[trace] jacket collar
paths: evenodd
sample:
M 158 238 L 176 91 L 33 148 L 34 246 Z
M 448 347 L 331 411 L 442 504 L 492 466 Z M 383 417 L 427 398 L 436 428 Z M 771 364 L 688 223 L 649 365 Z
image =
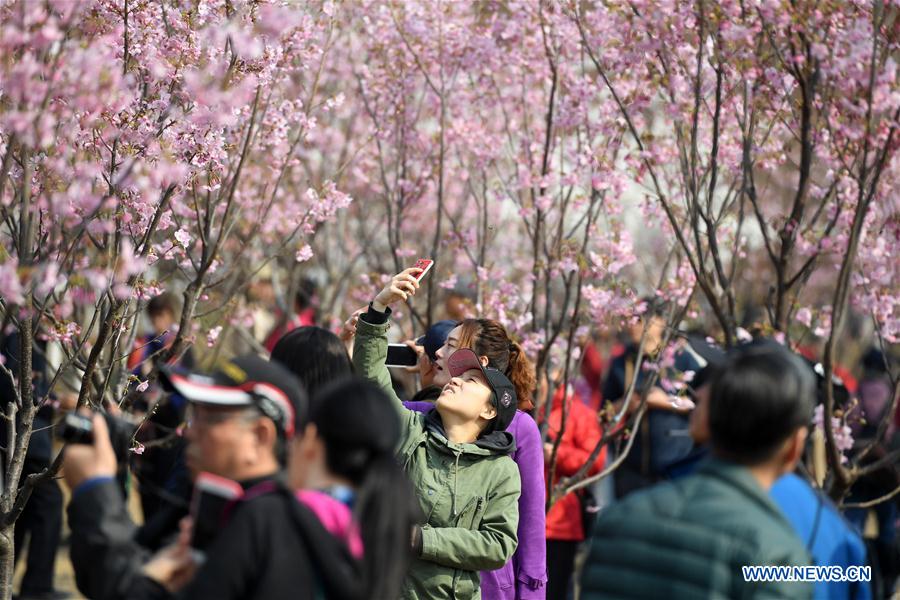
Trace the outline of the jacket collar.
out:
M 739 490 L 743 496 L 759 505 L 765 510 L 780 519 L 785 520 L 783 514 L 771 498 L 769 493 L 765 490 L 753 476 L 747 467 L 711 456 L 699 467 L 698 472 L 708 476 L 716 478 Z
M 278 482 L 282 481 L 282 474 L 276 471 L 271 474 L 249 479 L 238 481 L 239 485 L 243 488 L 245 492 L 260 484 L 271 481 Z
M 457 453 L 487 456 L 493 454 L 508 455 L 516 450 L 515 438 L 508 431 L 495 431 L 481 437 L 473 443 L 453 443 L 448 439 L 439 414 L 436 408 L 426 413 L 425 420 L 426 428 L 433 438 L 439 442 L 439 447 L 445 447 L 452 453 Z

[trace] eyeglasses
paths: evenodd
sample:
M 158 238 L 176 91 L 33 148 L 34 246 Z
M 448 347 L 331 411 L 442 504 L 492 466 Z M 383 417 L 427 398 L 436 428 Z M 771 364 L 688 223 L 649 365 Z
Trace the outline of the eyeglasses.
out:
M 193 404 L 189 404 L 186 409 L 185 414 L 185 423 L 186 427 L 195 429 L 212 427 L 236 418 L 239 418 L 248 422 L 254 420 L 260 416 L 258 412 L 250 410 L 234 411 L 225 411 L 207 410 L 202 413 L 203 414 L 199 416 Z

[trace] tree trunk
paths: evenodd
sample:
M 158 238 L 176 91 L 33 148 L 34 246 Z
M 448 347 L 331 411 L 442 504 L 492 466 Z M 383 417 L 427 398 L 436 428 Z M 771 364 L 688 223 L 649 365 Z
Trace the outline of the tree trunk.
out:
M 10 600 L 12 596 L 13 579 L 14 571 L 14 524 L 0 529 L 0 600 Z

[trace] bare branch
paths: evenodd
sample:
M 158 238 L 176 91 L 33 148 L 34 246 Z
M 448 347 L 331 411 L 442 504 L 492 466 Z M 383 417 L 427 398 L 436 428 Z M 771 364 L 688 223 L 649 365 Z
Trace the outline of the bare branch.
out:
M 887 494 L 869 501 L 853 503 L 844 503 L 839 506 L 841 510 L 856 508 L 871 508 L 888 501 L 899 495 L 900 495 L 900 486 L 899 486 Z

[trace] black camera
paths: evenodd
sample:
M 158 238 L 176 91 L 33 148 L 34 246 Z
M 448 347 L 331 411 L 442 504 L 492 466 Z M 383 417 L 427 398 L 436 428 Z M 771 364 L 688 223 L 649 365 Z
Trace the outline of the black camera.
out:
M 73 413 L 68 413 L 57 426 L 57 437 L 66 442 L 74 444 L 93 444 L 94 438 L 92 416 Z M 132 444 L 132 440 L 140 424 L 122 418 L 113 416 L 107 413 L 100 413 L 104 418 L 107 424 L 111 444 L 117 456 L 125 456 Z

